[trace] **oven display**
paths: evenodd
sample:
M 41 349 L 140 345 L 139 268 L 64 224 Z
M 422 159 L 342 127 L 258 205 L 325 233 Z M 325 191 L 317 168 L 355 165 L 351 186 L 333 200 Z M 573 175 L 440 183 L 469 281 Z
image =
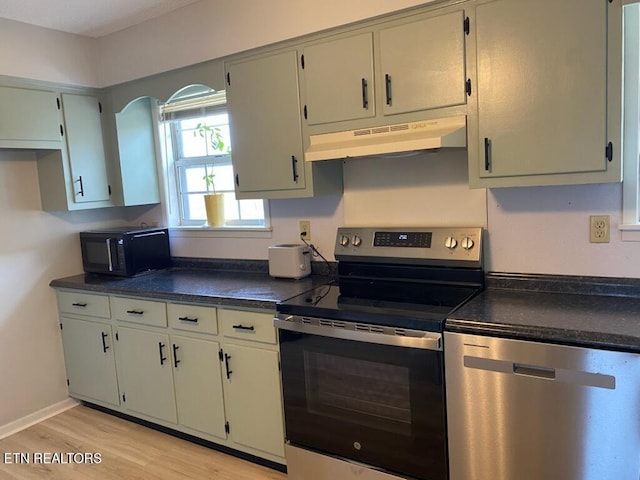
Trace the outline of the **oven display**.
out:
M 431 246 L 432 232 L 375 232 L 373 245 L 376 247 L 399 247 L 422 248 L 430 248 Z

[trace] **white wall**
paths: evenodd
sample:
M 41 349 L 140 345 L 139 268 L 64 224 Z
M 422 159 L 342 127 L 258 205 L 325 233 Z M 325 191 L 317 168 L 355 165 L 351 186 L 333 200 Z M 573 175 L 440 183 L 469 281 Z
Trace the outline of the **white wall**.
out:
M 82 268 L 77 231 L 107 225 L 117 225 L 135 221 L 135 217 L 145 213 L 143 208 L 126 210 L 121 208 L 69 213 L 46 213 L 41 208 L 35 157 L 32 152 L 14 152 L 0 151 L 0 217 L 2 221 L 2 238 L 0 248 L 0 375 L 0 426 L 32 413 L 67 398 L 66 379 L 54 292 L 49 286 L 50 280 L 80 273 Z
M 95 40 L 80 36 L 60 32 L 0 18 L 0 75 L 5 75 L 73 85 L 88 86 L 97 86 L 99 82 L 98 77 Z
M 489 191 L 488 199 L 489 247 L 489 264 L 492 271 L 541 273 L 598 276 L 640 277 L 640 242 L 621 241 L 621 233 L 618 227 L 621 223 L 622 197 L 622 184 L 591 185 L 495 189 Z M 611 243 L 589 243 L 589 215 L 611 215 Z

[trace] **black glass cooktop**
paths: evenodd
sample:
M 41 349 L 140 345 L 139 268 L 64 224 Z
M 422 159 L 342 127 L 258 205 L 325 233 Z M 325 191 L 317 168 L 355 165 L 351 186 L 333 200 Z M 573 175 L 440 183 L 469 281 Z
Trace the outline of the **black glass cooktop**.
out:
M 472 286 L 467 287 L 463 286 L 450 287 L 442 286 L 431 286 L 423 288 L 421 293 L 413 292 L 412 298 L 407 301 L 398 301 L 395 295 L 393 300 L 383 299 L 384 295 L 371 295 L 363 296 L 345 295 L 338 286 L 333 284 L 319 287 L 276 305 L 278 313 L 361 323 L 390 326 L 427 331 L 443 331 L 445 318 L 455 309 L 478 292 L 479 288 Z

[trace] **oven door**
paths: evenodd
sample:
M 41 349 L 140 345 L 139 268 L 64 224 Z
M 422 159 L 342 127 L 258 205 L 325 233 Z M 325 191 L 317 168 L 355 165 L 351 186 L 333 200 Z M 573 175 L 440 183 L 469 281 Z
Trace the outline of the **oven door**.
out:
M 447 464 L 443 354 L 441 347 L 441 334 L 432 332 L 415 332 L 417 338 L 406 336 L 408 331 L 389 333 L 377 326 L 365 332 L 361 324 L 352 330 L 330 326 L 333 322 L 324 321 L 311 325 L 283 316 L 274 322 L 279 329 L 286 432 L 287 441 L 292 445 L 359 462 L 393 473 L 429 480 L 446 480 Z

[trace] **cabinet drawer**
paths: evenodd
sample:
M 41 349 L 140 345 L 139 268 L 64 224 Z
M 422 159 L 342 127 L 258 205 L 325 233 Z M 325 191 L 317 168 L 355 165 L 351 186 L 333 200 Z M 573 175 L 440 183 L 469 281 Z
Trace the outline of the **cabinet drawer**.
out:
M 57 291 L 59 310 L 64 313 L 77 314 L 108 319 L 110 316 L 109 296 L 91 294 L 77 291 Z
M 202 333 L 213 334 L 218 334 L 217 317 L 217 313 L 216 308 L 210 307 L 168 303 L 167 306 L 167 313 L 169 321 L 169 325 L 174 329 L 185 330 Z
M 274 344 L 276 343 L 276 331 L 273 322 L 273 313 L 261 313 L 233 310 L 218 309 L 218 315 L 220 321 L 222 333 L 227 337 L 249 340 L 259 342 Z
M 116 320 L 124 321 L 146 325 L 165 327 L 167 326 L 166 304 L 162 302 L 130 298 L 116 297 L 110 297 L 111 308 L 113 316 Z

